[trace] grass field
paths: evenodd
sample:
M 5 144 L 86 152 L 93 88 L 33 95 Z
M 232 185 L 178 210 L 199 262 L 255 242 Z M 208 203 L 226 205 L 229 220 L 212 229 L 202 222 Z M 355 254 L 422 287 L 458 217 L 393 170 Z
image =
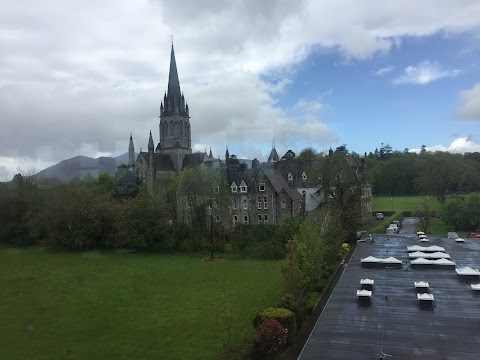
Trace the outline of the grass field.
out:
M 218 358 L 221 346 L 217 336 L 212 303 L 223 293 L 225 286 L 230 287 L 238 299 L 237 312 L 236 340 L 253 334 L 251 319 L 258 308 L 276 305 L 281 297 L 283 281 L 280 269 L 282 263 L 277 261 L 229 260 L 204 262 L 201 255 L 166 255 L 137 253 L 121 254 L 113 252 L 96 252 L 84 253 L 47 250 L 40 248 L 14 248 L 2 245 L 0 249 L 0 359 L 213 359 Z
M 383 196 L 381 197 L 373 197 L 372 206 L 373 212 L 392 211 L 412 211 L 421 204 L 424 199 L 424 196 L 411 196 L 387 197 Z M 439 211 L 441 207 L 441 204 L 435 196 L 429 196 L 429 205 L 433 211 Z

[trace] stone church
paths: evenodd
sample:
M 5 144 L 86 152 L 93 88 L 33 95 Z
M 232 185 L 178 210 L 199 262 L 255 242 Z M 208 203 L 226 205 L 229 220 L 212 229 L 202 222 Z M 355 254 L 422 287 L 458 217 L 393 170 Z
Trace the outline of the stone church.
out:
M 132 136 L 130 136 L 129 151 L 129 166 L 135 169 L 139 178 L 146 182 L 148 192 L 153 192 L 153 184 L 157 176 L 179 173 L 183 168 L 188 167 L 197 166 L 205 162 L 208 158 L 207 154 L 199 153 L 192 153 L 191 140 L 191 129 L 188 103 L 186 101 L 184 95 L 181 91 L 175 57 L 174 48 L 172 42 L 168 86 L 167 90 L 160 105 L 159 138 L 159 143 L 155 146 L 151 131 L 150 130 L 147 152 L 141 150 L 135 160 L 135 149 Z
M 146 185 L 148 193 L 153 193 L 154 182 L 161 176 L 179 174 L 184 168 L 202 166 L 211 171 L 218 171 L 226 180 L 229 195 L 228 200 L 212 204 L 211 212 L 216 222 L 222 223 L 226 228 L 232 228 L 239 224 L 257 223 L 262 224 L 278 224 L 290 217 L 303 217 L 326 203 L 326 194 L 320 181 L 313 180 L 313 162 L 294 160 L 295 155 L 290 149 L 281 159 L 273 145 L 268 161 L 261 163 L 257 160 L 240 159 L 226 151 L 224 160 L 216 159 L 209 153 L 192 153 L 191 131 L 189 109 L 183 93 L 181 92 L 173 45 L 172 42 L 168 86 L 167 90 L 160 105 L 159 126 L 159 141 L 156 147 L 150 130 L 147 152 L 141 150 L 135 160 L 135 149 L 132 136 L 130 136 L 129 151 L 129 166 Z M 193 199 L 182 179 L 177 190 L 177 221 L 188 221 L 188 209 L 209 202 L 215 202 L 215 194 L 198 194 Z M 371 208 L 371 189 L 366 196 L 362 211 L 367 215 Z

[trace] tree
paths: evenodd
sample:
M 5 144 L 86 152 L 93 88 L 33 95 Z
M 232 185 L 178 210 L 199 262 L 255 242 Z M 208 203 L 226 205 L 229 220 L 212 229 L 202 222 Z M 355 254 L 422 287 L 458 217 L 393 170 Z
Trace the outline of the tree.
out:
M 336 214 L 339 220 L 341 229 L 345 232 L 341 233 L 343 237 L 342 242 L 347 241 L 354 241 L 358 227 L 361 223 L 361 202 L 362 180 L 360 172 L 360 166 L 353 158 L 342 153 L 335 153 L 330 156 L 326 157 L 323 166 L 323 183 L 329 206 L 332 214 Z
M 422 201 L 418 204 L 417 205 L 414 211 L 414 216 L 418 218 L 419 220 L 419 225 L 421 230 L 427 232 L 430 221 L 432 217 L 432 211 L 430 205 L 430 200 L 428 196 L 425 196 Z
M 416 186 L 419 190 L 425 194 L 435 195 L 442 205 L 444 204 L 447 196 L 458 182 L 460 168 L 453 154 L 442 152 L 437 152 L 434 154 L 425 154 L 419 162 L 418 164 L 419 170 L 417 179 L 415 180 Z

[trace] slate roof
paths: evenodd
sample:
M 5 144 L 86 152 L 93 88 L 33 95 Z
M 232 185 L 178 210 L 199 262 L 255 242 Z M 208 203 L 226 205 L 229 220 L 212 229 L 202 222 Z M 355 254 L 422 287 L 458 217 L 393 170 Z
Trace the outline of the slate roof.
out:
M 175 169 L 173 161 L 169 154 L 155 154 L 155 165 L 156 171 L 175 171 Z
M 183 168 L 194 167 L 202 164 L 205 160 L 206 155 L 205 153 L 197 152 L 199 153 L 186 154 L 183 159 Z
M 303 198 L 296 189 L 290 187 L 279 171 L 273 168 L 269 167 L 262 168 L 262 170 L 266 176 L 276 192 L 279 193 L 284 190 L 288 194 L 292 200 L 303 200 Z
M 273 147 L 269 156 L 267 162 L 276 162 L 280 160 L 279 156 L 275 148 L 276 147 Z

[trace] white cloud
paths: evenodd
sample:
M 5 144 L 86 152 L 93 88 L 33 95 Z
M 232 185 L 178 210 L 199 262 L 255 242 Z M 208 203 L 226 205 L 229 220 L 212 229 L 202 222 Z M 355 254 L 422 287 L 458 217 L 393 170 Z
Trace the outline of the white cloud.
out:
M 382 76 L 394 70 L 396 68 L 393 66 L 389 66 L 381 68 L 374 72 L 374 75 L 378 76 Z
M 469 90 L 461 91 L 459 95 L 460 101 L 456 113 L 456 117 L 463 119 L 475 119 L 480 120 L 480 83 L 477 83 L 473 88 Z
M 419 63 L 415 66 L 409 66 L 404 69 L 404 73 L 400 76 L 392 80 L 394 84 L 427 84 L 434 81 L 439 80 L 446 77 L 454 77 L 461 73 L 461 70 L 455 69 L 451 70 L 443 69 L 438 62 L 431 62 L 426 60 Z
M 467 137 L 461 137 L 453 140 L 451 144 L 447 146 L 441 145 L 426 146 L 426 150 L 434 152 L 437 151 L 441 151 L 455 153 L 478 152 L 480 152 L 480 144 L 471 139 Z M 410 152 L 414 152 L 419 153 L 421 149 L 411 149 Z
M 319 116 L 283 108 L 276 98 L 291 85 L 295 65 L 304 59 L 312 49 L 319 47 L 339 52 L 346 58 L 367 59 L 401 45 L 403 36 L 420 37 L 440 32 L 449 34 L 478 29 L 480 25 L 480 8 L 476 0 L 465 1 L 409 0 L 394 2 L 379 0 L 341 0 L 333 2 L 310 0 L 223 1 L 161 0 L 128 1 L 117 0 L 69 2 L 58 0 L 31 1 L 4 2 L 0 16 L 0 113 L 2 123 L 0 156 L 18 159 L 19 164 L 28 157 L 33 164 L 46 155 L 36 153 L 39 147 L 51 147 L 48 160 L 54 162 L 79 154 L 80 150 L 96 153 L 117 153 L 127 149 L 129 132 L 133 132 L 137 148 L 146 147 L 149 128 L 158 141 L 158 109 L 160 100 L 167 85 L 170 39 L 169 35 L 174 34 L 181 85 L 191 109 L 194 143 L 210 145 L 222 155 L 226 144 L 237 143 L 238 151 L 268 153 L 272 139 L 276 139 L 279 148 L 294 147 L 296 141 L 313 142 L 318 146 L 327 146 L 338 137 Z M 293 99 L 293 103 L 303 101 L 318 110 L 323 106 L 321 99 Z M 81 144 L 93 144 L 93 149 Z

